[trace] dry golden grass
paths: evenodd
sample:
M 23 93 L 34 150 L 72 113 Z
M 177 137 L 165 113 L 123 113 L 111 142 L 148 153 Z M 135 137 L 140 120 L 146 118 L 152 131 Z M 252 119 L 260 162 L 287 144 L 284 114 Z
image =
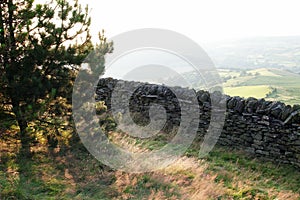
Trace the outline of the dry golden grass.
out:
M 225 191 L 221 184 L 217 184 L 214 180 L 215 180 L 216 175 L 213 175 L 206 172 L 207 166 L 204 162 L 199 161 L 194 158 L 183 157 L 173 164 L 162 171 L 166 174 L 165 178 L 167 179 L 173 180 L 176 184 L 180 185 L 180 192 L 182 195 L 182 199 L 196 199 L 194 200 L 203 199 L 215 199 L 219 196 L 224 195 Z

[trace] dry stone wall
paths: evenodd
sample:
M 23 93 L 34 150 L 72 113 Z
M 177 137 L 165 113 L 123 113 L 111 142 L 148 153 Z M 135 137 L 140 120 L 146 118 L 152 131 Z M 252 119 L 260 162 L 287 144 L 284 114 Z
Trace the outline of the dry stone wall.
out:
M 291 164 L 300 168 L 300 105 L 290 106 L 280 102 L 273 102 L 262 99 L 234 97 L 226 96 L 226 114 L 225 123 L 221 134 L 217 144 L 232 147 L 243 150 L 257 156 L 277 162 Z M 146 123 L 148 121 L 149 104 L 154 102 L 163 106 L 167 113 L 167 121 L 166 130 L 174 127 L 180 125 L 180 117 L 181 109 L 178 100 L 172 91 L 176 90 L 183 95 L 190 95 L 191 89 L 176 87 L 172 87 L 171 91 L 167 86 L 144 83 L 138 83 L 138 87 L 133 93 L 130 99 L 130 110 L 134 113 L 140 113 Z M 100 79 L 96 92 L 96 101 L 105 101 L 108 108 L 111 108 L 111 93 L 119 82 L 117 90 L 125 93 L 132 92 L 125 88 L 135 88 L 138 82 L 123 81 L 110 78 Z M 205 91 L 196 91 L 199 108 L 199 121 L 198 133 L 201 137 L 204 136 L 209 126 L 211 114 L 211 95 L 221 95 L 219 94 L 210 94 Z M 122 98 L 120 98 L 118 103 L 122 104 Z

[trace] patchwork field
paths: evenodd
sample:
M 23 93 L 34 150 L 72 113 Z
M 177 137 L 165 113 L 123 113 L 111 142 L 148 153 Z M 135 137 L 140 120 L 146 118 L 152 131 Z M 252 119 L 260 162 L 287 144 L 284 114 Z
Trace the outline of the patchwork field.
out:
M 278 69 L 270 69 L 260 68 L 262 69 L 248 70 L 238 70 L 220 69 L 220 75 L 224 81 L 224 92 L 229 95 L 234 96 L 265 98 L 268 100 L 278 101 L 282 101 L 288 104 L 300 104 L 300 75 L 295 73 Z

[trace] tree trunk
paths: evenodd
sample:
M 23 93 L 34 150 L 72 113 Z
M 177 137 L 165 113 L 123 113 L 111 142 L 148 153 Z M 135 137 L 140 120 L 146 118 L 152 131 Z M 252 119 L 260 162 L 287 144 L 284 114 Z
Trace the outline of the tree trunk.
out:
M 30 148 L 31 138 L 27 130 L 27 125 L 28 125 L 26 121 L 21 119 L 19 119 L 18 122 L 20 129 L 20 138 L 22 147 L 21 148 L 21 154 L 22 152 L 25 156 L 29 156 L 31 155 Z
M 15 113 L 16 117 L 20 130 L 19 137 L 21 141 L 21 145 L 20 152 L 21 154 L 27 157 L 29 157 L 31 156 L 30 147 L 31 142 L 31 138 L 27 129 L 28 125 L 28 123 L 26 119 L 22 116 L 22 112 L 18 102 L 17 102 L 14 100 L 12 100 L 13 108 L 13 112 Z
M 8 53 L 4 55 L 5 62 L 7 62 L 5 67 L 7 68 L 8 94 L 12 102 L 13 111 L 16 116 L 16 119 L 18 123 L 20 130 L 20 136 L 21 144 L 22 146 L 20 150 L 23 155 L 29 156 L 30 154 L 30 136 L 27 130 L 27 128 L 28 124 L 26 119 L 23 115 L 22 109 L 21 109 L 20 105 L 20 101 L 17 90 L 19 89 L 16 85 L 17 81 L 14 76 L 17 70 L 16 47 L 16 41 L 14 33 L 15 28 L 14 25 L 14 18 L 13 20 L 14 12 L 14 6 L 13 0 L 8 0 L 8 26 L 9 38 L 7 43 L 9 47 L 8 49 Z M 3 34 L 2 39 L 0 40 L 3 40 L 4 35 Z M 1 12 L 1 18 L 3 17 Z M 3 19 L 2 22 L 3 24 Z

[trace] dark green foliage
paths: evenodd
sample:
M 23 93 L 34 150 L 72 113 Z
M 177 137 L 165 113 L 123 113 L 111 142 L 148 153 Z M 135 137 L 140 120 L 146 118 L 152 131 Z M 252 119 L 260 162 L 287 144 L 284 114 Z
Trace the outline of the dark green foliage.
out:
M 30 132 L 36 131 L 40 131 L 45 127 L 45 133 L 53 132 L 60 135 L 62 131 L 68 131 L 70 125 L 69 121 L 70 117 L 72 85 L 75 79 L 79 66 L 90 52 L 96 48 L 99 50 L 97 55 L 101 61 L 98 66 L 101 73 L 104 68 L 104 55 L 112 51 L 112 44 L 107 42 L 103 35 L 99 34 L 100 44 L 94 46 L 91 41 L 91 37 L 89 33 L 89 28 L 91 21 L 88 15 L 88 8 L 83 9 L 76 1 L 54 0 L 48 1 L 43 4 L 34 4 L 34 0 L 9 0 L 0 2 L 0 39 L 1 43 L 0 52 L 0 95 L 1 105 L 11 105 L 9 111 L 13 112 L 20 128 L 20 134 L 23 146 L 28 146 L 32 140 Z
M 117 126 L 117 124 L 113 118 L 112 116 L 108 115 L 104 115 L 100 118 L 99 123 L 100 125 L 105 132 L 116 130 Z

